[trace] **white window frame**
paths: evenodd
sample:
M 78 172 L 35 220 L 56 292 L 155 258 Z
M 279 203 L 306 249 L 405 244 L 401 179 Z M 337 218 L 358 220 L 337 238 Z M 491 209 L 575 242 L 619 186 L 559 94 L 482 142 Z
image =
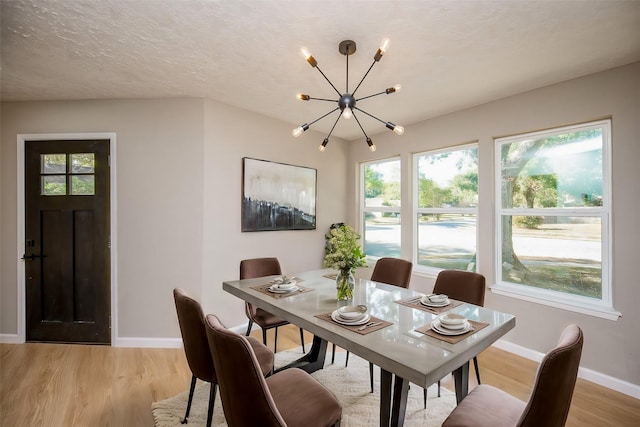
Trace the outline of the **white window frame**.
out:
M 362 237 L 362 246 L 364 251 L 365 245 L 365 232 L 366 222 L 364 219 L 365 212 L 397 213 L 400 218 L 400 229 L 402 229 L 402 223 L 403 219 L 401 215 L 401 210 L 402 200 L 400 206 L 392 206 L 370 207 L 366 207 L 365 169 L 367 166 L 396 161 L 400 163 L 400 173 L 402 176 L 402 164 L 400 156 L 395 156 L 393 157 L 379 159 L 360 163 L 359 173 L 360 179 L 359 215 L 358 219 L 359 225 L 360 223 L 359 232 Z M 373 265 L 380 257 L 367 254 L 366 258 L 369 265 Z M 401 236 L 400 249 L 402 253 L 402 238 Z M 402 195 L 402 188 L 399 189 Z
M 490 287 L 494 293 L 553 307 L 616 321 L 621 314 L 613 308 L 611 266 L 612 258 L 611 189 L 611 120 L 607 119 L 545 130 L 495 139 L 495 217 L 495 270 L 496 284 Z M 502 281 L 502 230 L 501 223 L 503 215 L 568 216 L 598 217 L 601 221 L 601 243 L 602 299 L 598 299 L 508 282 Z M 529 138 L 533 139 L 594 128 L 602 128 L 603 198 L 602 206 L 570 208 L 502 208 L 502 183 L 501 150 L 502 145 L 521 141 Z
M 436 277 L 442 269 L 436 267 L 421 265 L 418 261 L 419 227 L 417 221 L 418 215 L 423 213 L 430 214 L 445 214 L 450 213 L 473 214 L 476 220 L 476 234 L 475 238 L 476 250 L 476 272 L 480 255 L 478 252 L 478 237 L 479 229 L 478 225 L 479 199 L 478 204 L 475 208 L 463 208 L 459 207 L 451 208 L 419 208 L 419 167 L 418 162 L 420 157 L 427 155 L 433 155 L 450 152 L 466 150 L 474 147 L 478 152 L 479 157 L 479 143 L 474 143 L 448 147 L 440 149 L 414 153 L 412 163 L 413 167 L 412 174 L 413 189 L 412 196 L 412 204 L 413 208 L 412 217 L 414 231 L 413 236 L 412 248 L 414 271 L 421 272 L 428 276 Z

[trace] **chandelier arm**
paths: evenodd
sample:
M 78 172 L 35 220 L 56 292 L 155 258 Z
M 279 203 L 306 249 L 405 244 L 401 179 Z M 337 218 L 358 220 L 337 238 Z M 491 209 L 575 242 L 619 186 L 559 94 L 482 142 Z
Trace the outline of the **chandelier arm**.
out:
M 321 70 L 317 65 L 315 68 L 318 70 L 339 96 L 341 96 L 342 95 L 328 78 Z
M 355 94 L 360 86 L 367 76 L 377 61 L 374 60 L 370 67 L 369 68 L 364 75 L 354 91 L 353 90 L 352 96 L 355 96 Z
M 332 110 L 318 118 L 314 120 L 309 123 L 308 122 L 308 126 L 310 126 L 327 116 L 336 111 L 339 110 L 339 107 L 336 107 L 336 108 Z
M 364 96 L 366 97 L 356 99 L 356 101 L 359 101 L 370 98 L 383 94 L 385 94 L 387 93 L 386 90 L 384 91 L 367 96 Z
M 328 139 L 330 137 L 342 115 L 340 114 L 338 114 L 338 115 L 335 122 L 326 138 Z
M 329 99 L 321 98 L 309 97 L 309 100 L 316 100 L 325 101 L 334 102 L 335 104 L 336 100 L 334 99 Z
M 386 125 L 388 123 L 371 114 L 359 108 L 354 106 L 354 110 L 355 109 L 361 112 L 362 112 L 367 115 L 376 120 L 377 120 L 382 123 Z
M 356 121 L 358 124 L 365 137 L 366 138 L 368 139 L 369 138 L 360 122 L 354 112 L 353 115 L 353 116 Z M 365 114 L 369 114 L 358 108 L 354 107 L 356 109 L 365 113 Z

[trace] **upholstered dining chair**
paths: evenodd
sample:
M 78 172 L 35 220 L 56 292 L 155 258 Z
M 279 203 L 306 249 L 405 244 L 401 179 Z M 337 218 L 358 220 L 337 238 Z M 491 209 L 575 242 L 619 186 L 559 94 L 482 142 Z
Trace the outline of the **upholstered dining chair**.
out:
M 187 424 L 197 379 L 211 383 L 207 421 L 207 426 L 211 425 L 214 404 L 218 381 L 211 354 L 206 332 L 204 315 L 200 303 L 187 295 L 182 288 L 174 288 L 173 294 L 187 362 L 192 373 L 192 377 L 186 411 L 182 424 Z M 267 375 L 272 372 L 274 359 L 273 353 L 257 339 L 250 337 L 249 342 L 257 359 L 262 374 Z
M 556 346 L 545 355 L 538 369 L 532 392 L 529 399 L 526 403 L 490 385 L 479 385 L 470 392 L 451 413 L 441 426 L 445 427 L 461 427 L 465 426 L 482 427 L 532 427 L 536 426 L 561 427 L 566 424 L 579 367 L 584 338 L 582 330 L 577 325 L 569 325 L 563 331 Z
M 339 426 L 342 414 L 342 408 L 332 393 L 305 371 L 297 368 L 292 368 L 281 371 L 266 378 L 261 374 L 256 356 L 246 337 L 224 328 L 215 316 L 209 315 L 206 319 L 206 328 L 212 355 L 218 376 L 220 394 L 227 423 L 230 427 L 277 426 L 301 427 L 316 426 Z
M 445 294 L 454 299 L 479 306 L 484 306 L 486 282 L 485 277 L 481 274 L 468 271 L 450 269 L 440 271 L 434 284 L 433 293 L 438 294 Z M 475 355 L 473 360 L 477 383 L 481 384 L 480 376 L 477 357 Z M 427 392 L 425 388 L 424 393 L 424 405 L 426 409 L 427 396 Z M 438 381 L 438 398 L 441 394 L 441 388 L 440 381 Z
M 249 336 L 253 323 L 258 324 L 262 330 L 263 343 L 267 345 L 267 330 L 271 329 L 275 329 L 274 345 L 274 352 L 277 352 L 277 339 L 278 327 L 289 324 L 289 322 L 279 317 L 260 308 L 256 307 L 245 301 L 245 312 L 249 320 L 246 336 Z M 245 259 L 240 262 L 240 279 L 248 279 L 274 275 L 281 275 L 282 271 L 278 259 L 273 256 L 268 258 L 263 258 Z M 305 352 L 304 336 L 303 329 L 300 327 L 300 337 L 303 353 Z
M 400 287 L 408 289 L 412 272 L 412 262 L 403 259 L 388 257 L 383 257 L 378 259 L 374 267 L 370 280 Z M 373 394 L 373 364 L 369 362 L 370 379 L 371 391 Z M 335 357 L 335 344 L 332 344 L 332 364 Z M 349 352 L 346 352 L 345 366 L 348 366 Z

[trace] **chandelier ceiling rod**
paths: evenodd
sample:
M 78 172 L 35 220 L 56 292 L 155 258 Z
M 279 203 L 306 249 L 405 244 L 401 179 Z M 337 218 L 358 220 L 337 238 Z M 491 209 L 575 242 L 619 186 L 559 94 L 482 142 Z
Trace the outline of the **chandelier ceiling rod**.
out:
M 351 40 L 345 40 L 340 43 L 338 49 L 341 54 L 345 55 L 346 59 L 346 65 L 345 94 L 341 94 L 319 67 L 317 62 L 314 57 L 310 54 L 306 48 L 302 48 L 302 52 L 306 60 L 312 68 L 316 68 L 339 96 L 337 101 L 338 107 L 328 112 L 312 122 L 303 124 L 292 131 L 292 136 L 297 137 L 307 130 L 313 124 L 339 109 L 341 111 L 333 125 L 330 132 L 319 147 L 320 151 L 324 151 L 329 141 L 331 135 L 341 117 L 347 119 L 354 118 L 366 138 L 366 142 L 371 151 L 375 151 L 376 147 L 366 133 L 360 122 L 354 113 L 355 109 L 382 123 L 389 129 L 401 136 L 404 132 L 404 127 L 395 125 L 391 122 L 386 122 L 356 106 L 356 102 L 383 94 L 389 94 L 394 93 L 400 90 L 401 86 L 397 85 L 388 88 L 383 91 L 357 99 L 353 97 L 375 64 L 379 62 L 385 52 L 388 45 L 388 39 L 385 39 L 380 47 L 374 56 L 374 60 L 356 87 L 353 93 L 349 93 L 349 56 L 356 52 L 356 43 Z M 314 100 L 336 102 L 336 99 L 316 98 L 306 94 L 298 94 L 297 97 L 301 100 L 305 101 Z

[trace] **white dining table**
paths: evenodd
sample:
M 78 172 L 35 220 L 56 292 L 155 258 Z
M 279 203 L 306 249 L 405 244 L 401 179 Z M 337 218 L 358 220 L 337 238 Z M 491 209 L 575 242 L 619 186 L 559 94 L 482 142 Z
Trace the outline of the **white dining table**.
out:
M 256 285 L 265 284 L 275 277 L 223 281 L 223 289 L 243 300 L 274 314 L 312 333 L 314 337 L 311 351 L 286 367 L 298 367 L 310 372 L 324 368 L 327 342 L 331 342 L 371 362 L 380 368 L 381 375 L 380 406 L 380 426 L 402 426 L 404 420 L 409 382 L 425 388 L 453 372 L 458 404 L 468 393 L 469 361 L 505 334 L 515 326 L 515 316 L 466 303 L 450 309 L 455 313 L 463 315 L 470 320 L 489 324 L 459 342 L 452 344 L 419 332 L 415 329 L 429 325 L 438 315 L 398 303 L 411 297 L 423 295 L 411 290 L 363 279 L 356 279 L 353 301 L 337 301 L 336 281 L 326 276 L 333 272 L 325 269 L 295 273 L 295 277 L 301 280 L 297 283 L 307 289 L 284 298 L 278 298 L 255 289 Z M 315 316 L 332 312 L 343 305 L 366 305 L 371 315 L 391 323 L 391 325 L 364 335 L 344 328 L 336 323 Z

